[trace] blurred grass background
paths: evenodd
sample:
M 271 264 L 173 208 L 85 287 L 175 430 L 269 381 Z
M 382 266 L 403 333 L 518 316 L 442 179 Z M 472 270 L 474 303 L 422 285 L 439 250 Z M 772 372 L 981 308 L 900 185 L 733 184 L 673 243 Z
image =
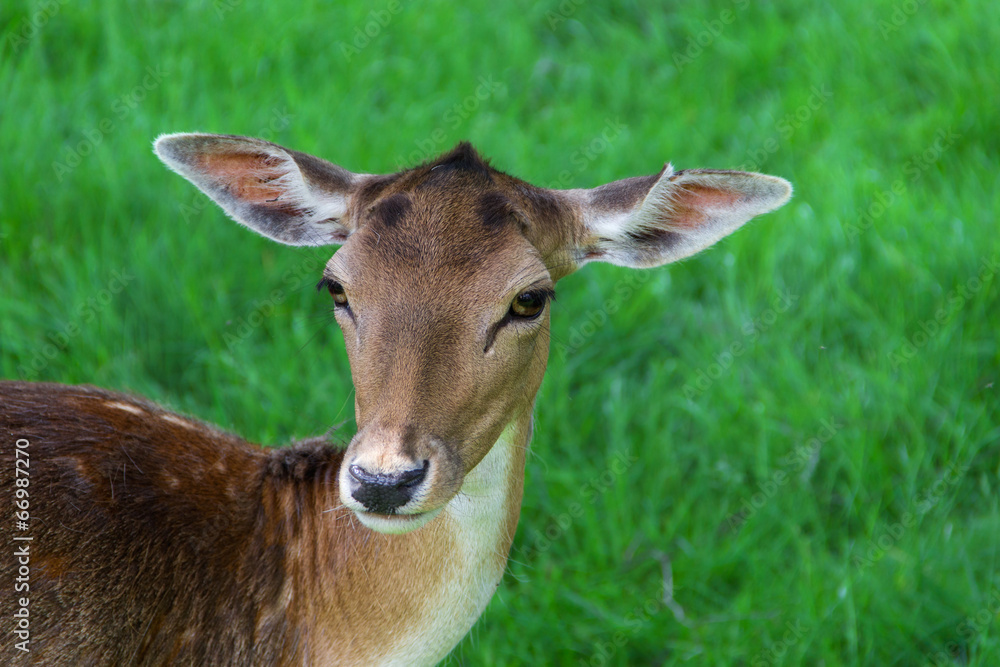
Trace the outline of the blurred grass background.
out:
M 262 442 L 279 443 L 342 423 L 345 439 L 353 432 L 351 384 L 342 340 L 314 286 L 329 250 L 282 248 L 241 229 L 154 158 L 150 142 L 160 133 L 195 130 L 261 136 L 364 172 L 386 172 L 425 159 L 469 138 L 499 168 L 541 185 L 581 188 L 658 170 L 667 159 L 679 167 L 746 168 L 784 176 L 797 186 L 794 201 L 694 259 L 642 274 L 593 264 L 562 283 L 553 314 L 553 354 L 541 392 L 522 517 L 507 576 L 483 618 L 450 658 L 450 664 L 1000 665 L 1000 492 L 998 201 L 1000 194 L 996 8 L 985 2 L 696 3 L 512 2 L 257 3 L 248 1 L 75 3 L 6 1 L 0 9 L 0 377 L 88 383 L 137 392 Z

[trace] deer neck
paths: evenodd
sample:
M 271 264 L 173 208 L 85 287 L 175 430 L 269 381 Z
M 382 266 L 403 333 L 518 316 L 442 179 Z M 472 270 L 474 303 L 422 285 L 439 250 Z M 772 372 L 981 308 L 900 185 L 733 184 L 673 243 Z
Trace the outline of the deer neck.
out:
M 531 413 L 527 410 L 508 425 L 486 456 L 466 477 L 461 490 L 430 523 L 416 531 L 401 535 L 387 535 L 368 530 L 350 513 L 340 507 L 335 483 L 325 487 L 312 513 L 314 538 L 287 546 L 289 561 L 287 572 L 312 572 L 300 599 L 310 599 L 308 651 L 315 664 L 434 664 L 447 655 L 478 619 L 500 583 L 516 528 L 522 497 L 527 446 L 531 436 Z M 294 521 L 297 509 L 284 501 L 286 520 Z

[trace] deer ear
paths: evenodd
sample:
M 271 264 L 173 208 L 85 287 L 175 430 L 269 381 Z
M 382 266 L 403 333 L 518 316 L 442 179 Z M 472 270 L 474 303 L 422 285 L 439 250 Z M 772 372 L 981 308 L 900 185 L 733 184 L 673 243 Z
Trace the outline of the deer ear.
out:
M 317 158 L 258 139 L 237 136 L 181 133 L 160 136 L 154 144 L 155 152 L 166 165 L 190 181 L 213 200 L 239 223 L 273 240 L 290 245 L 323 245 L 343 243 L 354 229 L 346 217 L 351 197 L 372 176 L 353 173 Z
M 580 262 L 599 261 L 635 268 L 653 267 L 682 259 L 710 246 L 754 217 L 778 208 L 790 199 L 792 188 L 788 182 L 778 177 L 738 171 L 692 170 L 675 172 L 669 164 L 658 175 L 625 179 L 589 190 L 564 191 L 578 206 L 579 243 L 577 251 Z

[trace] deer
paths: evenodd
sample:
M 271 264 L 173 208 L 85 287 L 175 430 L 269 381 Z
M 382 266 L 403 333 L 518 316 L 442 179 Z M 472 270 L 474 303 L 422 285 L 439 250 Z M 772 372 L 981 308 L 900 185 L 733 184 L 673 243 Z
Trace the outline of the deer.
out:
M 30 563 L 28 577 L 8 552 L 0 561 L 5 588 L 21 573 L 24 587 L 0 595 L 0 614 L 6 625 L 26 608 L 25 643 L 15 645 L 5 628 L 0 663 L 27 655 L 34 664 L 143 665 L 431 665 L 445 658 L 475 624 L 501 582 L 519 519 L 535 399 L 548 361 L 550 312 L 557 282 L 591 261 L 643 269 L 681 260 L 712 245 L 751 219 L 781 206 L 791 197 L 791 184 L 779 177 L 738 171 L 662 168 L 657 174 L 627 178 L 589 189 L 544 189 L 503 173 L 466 142 L 423 164 L 391 174 L 355 173 L 308 154 L 255 138 L 195 132 L 159 136 L 153 148 L 163 162 L 202 191 L 238 223 L 283 245 L 338 246 L 318 277 L 318 290 L 328 292 L 350 363 L 357 430 L 345 449 L 320 436 L 269 449 L 129 394 L 92 387 L 16 381 L 0 382 L 0 419 L 5 450 L 26 460 L 28 527 L 9 532 Z M 0 473 L 5 503 L 25 486 L 6 452 Z

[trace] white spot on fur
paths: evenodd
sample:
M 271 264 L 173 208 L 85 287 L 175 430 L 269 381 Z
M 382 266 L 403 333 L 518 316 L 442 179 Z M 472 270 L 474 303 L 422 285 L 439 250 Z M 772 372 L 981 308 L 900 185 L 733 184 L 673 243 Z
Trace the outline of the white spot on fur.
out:
M 78 475 L 82 478 L 86 479 L 90 478 L 90 474 L 87 467 L 87 462 L 80 458 L 73 458 L 75 468 Z
M 197 427 L 193 424 L 184 419 L 173 414 L 166 413 L 161 415 L 161 419 L 189 429 L 196 429 Z
M 114 401 L 106 401 L 104 406 L 122 410 L 138 415 L 142 415 L 146 414 L 143 409 L 135 405 Z

